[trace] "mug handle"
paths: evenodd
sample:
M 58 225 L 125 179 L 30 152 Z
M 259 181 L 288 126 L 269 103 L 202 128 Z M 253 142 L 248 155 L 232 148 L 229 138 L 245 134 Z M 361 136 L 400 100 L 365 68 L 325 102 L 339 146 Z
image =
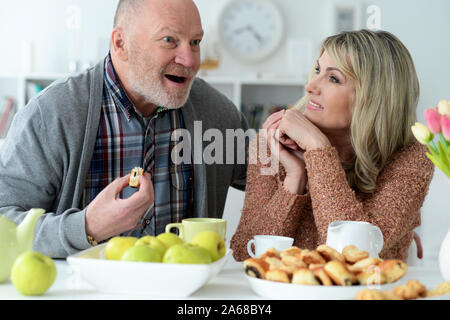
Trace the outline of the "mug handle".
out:
M 173 228 L 177 228 L 179 231 L 179 237 L 184 240 L 184 236 L 183 227 L 182 223 L 171 223 L 166 225 L 165 230 L 166 233 L 170 233 L 170 230 Z
M 255 252 L 254 254 L 251 247 L 251 245 L 255 243 L 255 241 L 256 240 L 252 239 L 247 243 L 247 247 L 248 255 L 249 253 L 250 257 L 255 258 L 256 254 L 255 256 Z
M 374 226 L 375 233 L 375 237 L 377 240 L 377 242 L 376 242 L 379 246 L 378 245 L 376 249 L 377 251 L 377 255 L 382 249 L 384 244 L 383 235 L 383 234 L 380 228 L 376 226 Z

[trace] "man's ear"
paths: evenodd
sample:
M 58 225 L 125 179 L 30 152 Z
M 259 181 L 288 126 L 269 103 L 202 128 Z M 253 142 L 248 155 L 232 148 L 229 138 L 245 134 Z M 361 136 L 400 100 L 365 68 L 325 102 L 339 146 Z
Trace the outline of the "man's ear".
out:
M 123 29 L 119 27 L 120 28 L 114 28 L 111 35 L 111 49 L 119 59 L 123 61 L 127 61 L 128 59 L 128 48 L 127 44 L 125 40 L 125 33 Z

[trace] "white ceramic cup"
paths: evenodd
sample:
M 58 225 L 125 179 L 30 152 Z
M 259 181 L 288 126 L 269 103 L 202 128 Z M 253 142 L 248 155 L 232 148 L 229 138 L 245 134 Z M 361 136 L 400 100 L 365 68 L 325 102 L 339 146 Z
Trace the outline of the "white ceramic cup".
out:
M 264 253 L 265 253 L 267 249 L 271 248 L 275 248 L 276 250 L 281 251 L 289 248 L 293 245 L 294 239 L 289 237 L 268 235 L 255 235 L 253 239 L 250 240 L 247 244 L 247 248 L 248 254 L 252 257 L 258 257 Z M 252 244 L 254 244 L 255 252 L 253 252 L 252 248 Z
M 326 244 L 338 251 L 341 252 L 344 247 L 348 245 L 354 245 L 360 250 L 368 251 L 371 257 L 378 257 L 379 252 L 383 249 L 383 236 L 382 232 L 378 227 L 367 222 L 357 221 L 335 221 L 329 224 Z

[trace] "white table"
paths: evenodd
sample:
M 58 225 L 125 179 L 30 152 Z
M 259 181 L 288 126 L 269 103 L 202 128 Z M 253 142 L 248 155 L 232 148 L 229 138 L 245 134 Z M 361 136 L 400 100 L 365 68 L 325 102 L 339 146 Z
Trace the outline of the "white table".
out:
M 139 295 L 131 295 L 109 294 L 99 292 L 80 278 L 68 264 L 65 260 L 55 260 L 58 272 L 57 279 L 50 289 L 43 296 L 35 297 L 26 297 L 18 293 L 10 281 L 0 284 L 0 299 L 28 299 L 61 300 L 67 299 L 74 300 L 124 300 L 122 299 L 148 300 L 149 296 Z M 258 296 L 252 291 L 244 274 L 242 266 L 242 262 L 237 262 L 231 258 L 219 275 L 186 299 L 199 300 L 253 300 L 266 299 Z M 444 281 L 439 271 L 438 267 L 409 267 L 407 273 L 398 283 L 399 285 L 404 283 L 411 279 L 419 280 L 423 284 L 430 290 Z M 172 297 L 165 297 L 161 296 L 156 299 L 168 300 L 172 300 Z M 450 294 L 444 297 L 450 300 Z

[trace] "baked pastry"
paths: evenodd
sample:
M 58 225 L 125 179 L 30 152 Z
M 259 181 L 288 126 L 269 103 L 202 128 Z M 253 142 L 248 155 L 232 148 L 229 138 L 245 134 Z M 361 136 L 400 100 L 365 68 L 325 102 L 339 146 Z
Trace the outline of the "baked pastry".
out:
M 450 282 L 443 282 L 445 283 L 441 283 L 437 288 L 427 291 L 426 294 L 427 297 L 431 297 L 443 295 L 450 294 Z
M 342 253 L 345 259 L 348 263 L 353 264 L 361 260 L 365 259 L 369 257 L 369 253 L 365 251 L 359 250 L 356 246 L 352 245 L 347 245 L 349 246 L 344 247 L 342 251 Z
M 294 265 L 289 265 L 284 263 L 281 259 L 274 257 L 267 257 L 264 259 L 269 265 L 269 270 L 277 269 L 285 271 L 290 275 L 292 275 L 292 274 L 298 267 Z
M 415 299 L 425 296 L 426 292 L 426 287 L 422 285 L 419 281 L 415 280 L 409 280 L 406 284 L 399 286 L 395 287 L 392 292 L 393 292 L 393 294 L 401 298 L 406 300 Z
M 328 286 L 332 286 L 333 284 L 332 280 L 331 279 L 326 272 L 323 267 L 319 267 L 317 268 L 311 269 L 315 277 L 319 279 L 321 285 Z
M 305 249 L 306 250 L 302 250 L 301 255 L 302 256 L 300 256 L 303 262 L 309 265 L 310 264 L 322 264 L 326 263 L 325 259 L 315 250 L 311 250 Z
M 293 255 L 283 255 L 281 258 L 281 260 L 285 265 L 297 267 L 307 267 L 307 266 L 300 257 Z
M 356 277 L 360 285 L 378 285 L 385 284 L 387 283 L 386 276 L 382 273 L 380 272 L 379 268 L 375 267 L 371 268 L 369 267 L 367 270 L 360 272 L 356 274 Z
M 333 260 L 328 262 L 324 267 L 324 269 L 328 275 L 333 281 L 335 284 L 345 286 L 350 286 L 355 283 L 357 283 L 357 279 L 355 275 L 349 271 L 345 264 L 337 260 Z
M 371 257 L 364 259 L 357 262 L 352 265 L 348 265 L 348 269 L 353 272 L 356 273 L 364 271 L 368 269 L 369 267 L 378 265 L 380 263 L 383 261 L 382 259 Z
M 280 252 L 274 248 L 270 247 L 272 248 L 268 248 L 259 258 L 264 259 L 267 257 L 274 257 L 280 259 Z
M 387 284 L 388 283 L 392 283 L 398 280 L 406 274 L 407 270 L 407 264 L 401 260 L 391 259 L 382 262 L 377 265 L 380 270 L 386 277 Z
M 321 264 L 309 264 L 308 267 L 310 270 L 323 267 L 325 266 L 325 263 Z
M 299 248 L 295 246 L 293 246 L 280 252 L 280 256 L 283 258 L 285 256 L 292 256 L 300 258 L 300 257 L 302 250 Z
M 355 298 L 357 300 L 386 300 L 386 297 L 384 293 L 380 291 L 373 289 L 365 289 L 358 292 Z
M 265 261 L 261 259 L 255 258 L 249 258 L 244 261 L 244 270 L 246 274 L 252 277 L 258 278 L 261 279 L 265 279 L 265 274 L 269 269 L 269 264 Z
M 265 275 L 265 279 L 267 280 L 281 282 L 289 283 L 290 282 L 290 278 L 288 273 L 286 271 L 278 269 L 271 269 L 273 270 L 268 270 Z
M 333 260 L 338 260 L 342 262 L 345 262 L 345 259 L 343 255 L 333 248 L 330 247 L 326 245 L 319 245 L 316 250 L 318 252 L 324 257 L 327 262 Z
M 316 278 L 313 272 L 310 270 L 306 268 L 299 268 L 293 273 L 292 278 L 292 282 L 293 284 L 304 285 L 320 285 L 320 283 Z
M 139 167 L 136 167 L 132 169 L 131 172 L 129 179 L 129 186 L 135 188 L 139 187 L 140 186 L 139 177 L 143 175 L 144 174 L 144 170 L 143 169 Z

